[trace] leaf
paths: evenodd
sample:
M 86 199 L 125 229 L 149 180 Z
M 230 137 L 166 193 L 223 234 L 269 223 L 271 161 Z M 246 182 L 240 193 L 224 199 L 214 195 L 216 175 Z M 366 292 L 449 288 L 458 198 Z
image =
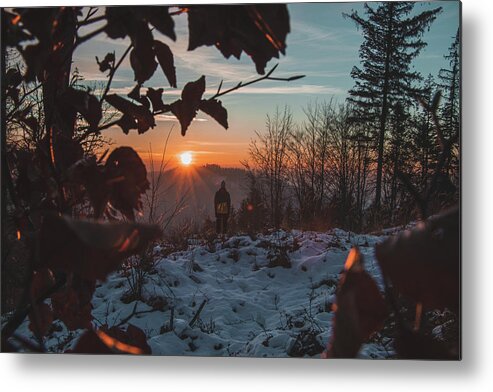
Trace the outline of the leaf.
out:
M 151 101 L 152 107 L 152 108 L 154 112 L 164 110 L 165 106 L 162 100 L 163 88 L 156 89 L 150 88 L 148 88 L 146 95 L 149 99 Z
M 149 128 L 153 128 L 156 124 L 153 116 L 151 112 L 145 107 L 141 105 L 137 105 L 134 103 L 116 94 L 110 94 L 106 96 L 106 101 L 114 107 L 123 113 L 126 117 L 124 125 L 126 126 L 121 128 L 128 133 L 129 125 L 134 125 L 129 123 L 130 118 L 136 122 L 139 133 L 145 133 Z
M 176 69 L 174 63 L 174 59 L 173 54 L 168 45 L 165 44 L 159 41 L 155 40 L 154 43 L 154 51 L 160 65 L 171 87 L 175 88 L 177 87 L 176 80 Z
M 161 6 L 140 6 L 137 8 L 137 12 L 145 17 L 146 20 L 161 33 L 169 37 L 174 41 L 176 40 L 176 35 L 174 31 L 174 23 L 173 19 L 169 13 L 169 7 L 159 5 Z
M 286 46 L 285 41 L 290 30 L 289 15 L 286 5 L 280 4 L 258 4 L 256 5 L 246 5 L 212 6 L 190 5 L 188 12 L 189 42 L 188 50 L 192 50 L 203 45 L 209 46 L 214 45 L 220 50 L 224 57 L 228 58 L 232 55 L 238 59 L 243 51 L 252 58 L 259 74 L 264 74 L 267 62 L 274 57 L 278 58 L 280 53 L 284 54 Z
M 151 354 L 151 349 L 146 340 L 144 332 L 139 328 L 129 324 L 126 331 L 114 326 L 108 330 L 105 326 L 97 330 L 91 329 L 84 333 L 79 339 L 74 349 L 70 352 L 75 353 L 98 354 L 132 354 L 136 355 Z
M 135 75 L 134 80 L 141 84 L 150 79 L 153 75 L 157 67 L 157 63 L 154 59 L 154 54 L 146 49 L 138 50 L 137 48 L 133 48 L 130 54 L 130 63 Z
M 457 351 L 449 349 L 442 343 L 431 337 L 418 332 L 406 330 L 401 330 L 394 343 L 394 346 L 400 358 L 407 359 L 439 360 L 457 360 L 461 358 Z
M 102 111 L 100 102 L 95 96 L 86 91 L 75 89 L 69 86 L 66 91 L 59 97 L 59 104 L 64 112 L 65 118 L 69 121 L 73 118 L 72 122 L 75 118 L 75 113 L 78 112 L 83 116 L 93 130 L 97 129 L 99 122 L 102 117 Z
M 134 220 L 134 210 L 140 211 L 142 207 L 141 197 L 149 187 L 146 168 L 138 154 L 131 147 L 119 147 L 110 154 L 105 165 L 105 174 L 107 183 L 111 183 L 111 190 L 109 196 L 109 200 L 112 206 L 124 214 L 129 219 Z
M 387 311 L 384 299 L 372 277 L 364 270 L 363 257 L 357 248 L 352 248 L 345 263 L 345 269 L 340 278 L 336 296 L 336 307 L 333 322 L 333 330 L 327 353 L 325 354 L 325 358 L 352 358 L 356 356 L 362 343 L 366 341 L 372 334 L 383 326 Z
M 106 54 L 104 59 L 100 62 L 97 56 L 96 57 L 96 61 L 98 65 L 101 72 L 111 71 L 113 68 L 115 64 L 115 53 L 111 52 Z
M 226 129 L 228 129 L 227 111 L 222 105 L 221 101 L 214 99 L 210 99 L 208 100 L 201 100 L 199 108 L 204 112 L 209 115 L 213 118 L 221 125 Z
M 34 306 L 29 315 L 29 330 L 33 332 L 33 333 L 37 333 L 41 336 L 45 336 L 49 330 L 52 324 L 53 320 L 53 312 L 50 306 L 46 303 L 42 303 Z
M 174 102 L 170 105 L 172 113 L 178 118 L 181 126 L 181 132 L 184 137 L 186 131 L 196 115 L 199 108 L 202 96 L 205 90 L 205 76 L 201 76 L 198 80 L 186 84 L 182 91 L 181 99 Z
M 104 280 L 108 274 L 118 268 L 122 260 L 129 256 L 138 252 L 161 234 L 157 226 L 129 223 L 99 223 L 94 221 L 78 220 L 48 214 L 43 221 L 40 232 L 40 267 L 46 267 L 56 272 L 74 273 L 83 278 L 91 280 L 98 279 Z
M 110 347 L 122 353 L 137 354 L 151 354 L 151 349 L 147 342 L 147 338 L 144 332 L 139 328 L 131 324 L 128 324 L 126 331 L 117 327 L 113 327 L 106 331 L 103 328 L 99 331 L 105 332 L 106 336 L 99 335 L 101 339 Z
M 72 288 L 67 288 L 52 295 L 51 299 L 55 318 L 58 319 L 64 323 L 68 330 L 74 330 L 84 328 L 90 328 L 92 319 L 92 309 L 91 298 L 88 300 L 83 298 L 83 296 L 79 295 L 78 291 Z
M 139 83 L 126 95 L 130 98 L 138 101 L 140 98 L 140 92 L 141 84 Z
M 105 30 L 107 36 L 114 39 L 119 38 L 125 38 L 136 21 L 136 19 L 131 8 L 129 7 L 106 7 L 105 12 L 107 23 Z
M 205 91 L 205 77 L 203 74 L 199 79 L 193 82 L 188 82 L 183 89 L 181 95 L 182 100 L 188 104 L 191 104 L 195 106 L 198 106 L 202 97 L 202 96 Z
M 83 187 L 87 193 L 90 202 L 93 208 L 95 218 L 100 218 L 105 210 L 109 197 L 109 188 L 107 184 L 103 167 L 98 164 L 95 156 L 89 156 L 81 159 L 68 168 L 65 174 L 66 181 L 70 183 L 79 185 Z
M 138 129 L 138 125 L 137 121 L 131 116 L 125 114 L 118 120 L 117 125 L 121 127 L 123 132 L 127 135 L 131 129 Z
M 5 74 L 6 84 L 7 87 L 14 88 L 19 86 L 19 85 L 22 81 L 22 76 L 18 69 L 16 68 L 9 68 Z
M 53 274 L 49 269 L 44 268 L 38 271 L 34 271 L 31 284 L 31 289 L 30 293 L 32 301 L 37 301 L 44 294 L 55 284 L 55 280 Z
M 75 346 L 72 350 L 67 350 L 66 353 L 89 354 L 112 354 L 114 353 L 99 337 L 97 333 L 94 330 L 90 329 L 79 338 Z
M 460 236 L 459 213 L 458 209 L 454 209 L 432 218 L 411 230 L 390 238 L 384 242 L 376 245 L 376 256 L 384 275 L 400 293 L 422 304 L 424 309 L 442 309 L 446 307 L 458 311 L 460 300 Z

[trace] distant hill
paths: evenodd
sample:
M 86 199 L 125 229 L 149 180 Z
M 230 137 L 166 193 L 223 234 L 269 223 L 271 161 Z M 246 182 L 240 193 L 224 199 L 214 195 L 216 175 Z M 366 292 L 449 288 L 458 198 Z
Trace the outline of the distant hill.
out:
M 246 197 L 247 191 L 247 171 L 240 168 L 224 168 L 214 164 L 210 164 L 200 167 L 178 167 L 165 171 L 163 175 L 162 186 L 161 190 L 162 194 L 159 201 L 161 207 L 169 211 L 173 209 L 183 196 L 186 195 L 186 201 L 184 207 L 177 217 L 175 223 L 192 219 L 201 224 L 207 216 L 214 218 L 214 208 L 213 203 L 215 192 L 219 189 L 221 181 L 225 180 L 227 189 L 230 193 L 233 207 L 238 208 L 242 200 Z M 151 177 L 151 173 L 149 173 L 149 180 Z

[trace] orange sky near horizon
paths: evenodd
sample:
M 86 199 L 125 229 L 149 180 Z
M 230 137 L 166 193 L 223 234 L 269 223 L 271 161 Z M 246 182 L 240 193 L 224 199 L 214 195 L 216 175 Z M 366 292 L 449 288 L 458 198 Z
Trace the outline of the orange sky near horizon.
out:
M 192 166 L 202 166 L 208 164 L 217 164 L 223 167 L 243 167 L 241 162 L 248 159 L 248 149 L 251 136 L 236 129 L 231 129 L 226 130 L 214 122 L 211 118 L 205 119 L 205 115 L 199 117 L 199 121 L 194 121 L 188 130 L 186 136 L 181 135 L 180 126 L 177 121 L 157 121 L 156 127 L 141 135 L 135 132 L 131 132 L 127 135 L 123 134 L 120 128 L 115 126 L 103 132 L 105 137 L 112 141 L 112 147 L 128 145 L 134 148 L 147 166 L 151 166 L 151 150 L 155 169 L 159 167 L 168 134 L 171 131 L 165 153 L 165 161 L 169 161 L 168 168 L 181 165 L 180 154 L 184 152 L 192 152 Z

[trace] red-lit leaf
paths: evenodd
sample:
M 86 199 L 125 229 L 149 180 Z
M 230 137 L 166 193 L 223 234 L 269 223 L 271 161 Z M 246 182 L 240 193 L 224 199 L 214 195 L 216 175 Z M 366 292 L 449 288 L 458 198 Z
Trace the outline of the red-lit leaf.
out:
M 130 255 L 138 252 L 151 241 L 160 236 L 160 231 L 157 226 L 128 223 L 102 223 L 80 220 L 73 220 L 67 217 L 61 217 L 54 215 L 47 215 L 43 221 L 40 233 L 40 264 L 54 271 L 73 272 L 82 278 L 91 280 L 98 279 L 104 280 L 107 275 L 119 267 L 122 260 Z
M 170 49 L 167 45 L 159 41 L 155 40 L 154 43 L 154 51 L 160 65 L 171 87 L 177 88 L 176 81 L 176 69 L 174 65 L 174 59 L 173 54 Z
M 74 349 L 66 351 L 69 353 L 88 354 L 113 354 L 114 352 L 105 344 L 103 342 L 95 331 L 90 329 L 80 337 L 75 346 Z
M 199 106 L 200 110 L 204 112 L 213 118 L 221 125 L 226 129 L 228 129 L 228 125 L 227 112 L 225 108 L 222 105 L 221 101 L 214 99 L 210 99 L 208 100 L 202 100 Z
M 33 308 L 29 314 L 29 329 L 33 332 L 38 334 L 41 336 L 45 336 L 49 329 L 53 321 L 53 312 L 50 306 L 46 303 L 42 303 L 33 306 Z
M 119 147 L 110 154 L 105 164 L 106 181 L 111 184 L 111 189 L 109 197 L 110 202 L 114 208 L 120 211 L 129 219 L 134 220 L 134 210 L 140 211 L 142 207 L 141 197 L 149 187 L 146 168 L 138 154 L 131 147 Z
M 122 118 L 120 125 L 124 132 L 128 133 L 128 130 L 133 128 L 136 124 L 140 134 L 146 132 L 149 128 L 153 128 L 155 124 L 154 118 L 151 112 L 145 107 L 141 105 L 138 105 L 116 94 L 110 94 L 106 96 L 106 101 L 124 114 L 125 119 Z
M 117 327 L 113 327 L 108 330 L 102 328 L 101 331 L 105 333 L 114 340 L 109 339 L 104 336 L 100 336 L 109 346 L 123 353 L 136 354 L 151 354 L 151 349 L 147 342 L 147 338 L 144 332 L 139 328 L 131 324 L 128 324 L 126 331 Z
M 455 209 L 430 219 L 416 228 L 391 238 L 376 246 L 376 255 L 384 275 L 398 292 L 423 304 L 424 309 L 432 309 L 448 307 L 452 310 L 458 310 L 460 298 L 460 236 L 459 211 Z
M 181 132 L 184 137 L 188 128 L 192 121 L 195 117 L 199 108 L 202 96 L 205 90 L 205 76 L 203 76 L 196 81 L 187 83 L 182 92 L 180 100 L 174 102 L 170 105 L 172 113 L 178 118 L 181 126 Z
M 337 292 L 332 336 L 328 347 L 328 351 L 325 355 L 326 358 L 351 358 L 356 356 L 362 343 L 368 339 L 373 332 L 377 331 L 382 327 L 387 313 L 385 302 L 375 282 L 363 268 L 363 257 L 357 248 L 352 248 L 345 263 L 345 270 L 341 276 Z

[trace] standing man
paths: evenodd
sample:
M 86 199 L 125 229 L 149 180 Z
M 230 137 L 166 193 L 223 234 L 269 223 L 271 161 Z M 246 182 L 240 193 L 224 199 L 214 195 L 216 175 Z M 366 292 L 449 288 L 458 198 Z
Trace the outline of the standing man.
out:
M 227 224 L 231 209 L 231 200 L 229 192 L 226 189 L 226 185 L 224 179 L 221 183 L 220 189 L 216 192 L 214 200 L 216 220 L 216 230 L 217 234 L 226 234 L 227 230 Z

